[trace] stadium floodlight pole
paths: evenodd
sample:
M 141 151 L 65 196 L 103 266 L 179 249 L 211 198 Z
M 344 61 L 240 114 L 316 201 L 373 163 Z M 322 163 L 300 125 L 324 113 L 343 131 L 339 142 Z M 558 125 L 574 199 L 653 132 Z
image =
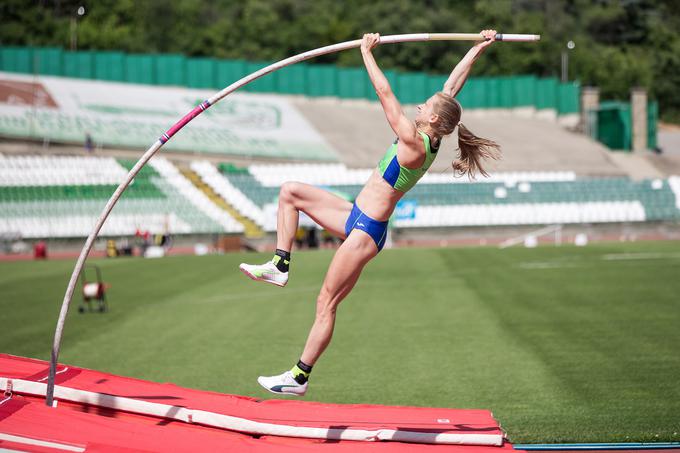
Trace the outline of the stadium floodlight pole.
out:
M 63 301 L 56 327 L 51 356 L 46 397 L 46 405 L 52 407 L 53 401 L 56 370 L 64 326 L 69 307 L 77 281 L 94 242 L 106 219 L 124 191 L 142 168 L 160 148 L 188 123 L 208 108 L 239 88 L 265 75 L 287 66 L 316 57 L 327 54 L 360 47 L 362 40 L 358 39 L 327 46 L 308 51 L 285 59 L 265 67 L 233 83 L 197 106 L 183 117 L 162 135 L 142 156 L 129 172 L 124 181 L 120 184 L 106 204 L 102 213 L 96 222 L 81 251 L 70 279 Z M 438 41 L 481 41 L 485 39 L 480 33 L 420 33 L 418 34 L 408 34 L 380 36 L 380 44 L 407 42 Z M 540 35 L 532 34 L 497 34 L 495 38 L 499 41 L 522 42 L 540 41 Z

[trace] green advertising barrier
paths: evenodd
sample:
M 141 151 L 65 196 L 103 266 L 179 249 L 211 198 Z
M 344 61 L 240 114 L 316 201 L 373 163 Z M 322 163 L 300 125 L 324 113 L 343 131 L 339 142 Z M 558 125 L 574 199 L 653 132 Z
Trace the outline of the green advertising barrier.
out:
M 37 73 L 41 74 L 58 76 L 63 73 L 62 48 L 35 48 L 33 54 L 33 70 Z
M 427 91 L 432 94 L 443 90 L 443 87 L 449 76 L 436 75 L 432 75 L 428 77 L 428 84 Z
M 156 85 L 154 57 L 144 54 L 128 54 L 125 63 L 125 73 L 123 81 L 133 83 Z
M 110 81 L 122 81 L 125 77 L 126 55 L 122 52 L 113 52 L 96 52 L 94 58 L 94 67 L 95 79 Z
M 305 94 L 309 96 L 335 96 L 337 92 L 336 80 L 337 74 L 336 68 L 331 65 L 311 65 L 308 67 L 307 78 L 307 85 Z
M 511 88 L 511 81 L 503 78 L 480 78 L 479 91 L 481 95 L 480 104 L 481 108 L 510 108 L 513 104 L 513 98 Z
M 502 108 L 506 109 L 515 107 L 514 82 L 513 78 L 501 77 L 494 77 L 490 78 L 481 78 L 483 94 L 482 108 Z
M 308 69 L 306 64 L 297 64 L 295 65 L 287 66 L 278 71 L 277 86 L 276 92 L 286 94 L 306 94 L 307 78 Z
M 186 63 L 186 68 L 187 86 L 191 88 L 213 88 L 217 87 L 216 78 L 216 63 L 214 59 L 208 58 L 189 58 Z
M 513 85 L 509 91 L 511 91 L 513 95 L 513 106 L 518 107 L 536 106 L 536 92 L 537 91 L 536 84 L 537 79 L 533 76 L 517 76 L 512 79 Z
M 485 108 L 486 106 L 486 96 L 484 88 L 484 83 L 483 79 L 477 78 L 475 79 L 468 79 L 460 92 L 458 93 L 457 98 L 463 107 L 468 109 Z
M 396 95 L 400 101 L 405 104 L 418 104 L 423 102 L 429 98 L 433 93 L 430 93 L 428 89 L 428 75 L 421 73 L 399 73 L 397 79 L 397 84 L 394 90 Z M 365 73 L 365 68 L 361 70 Z
M 558 93 L 557 106 L 557 110 L 559 114 L 563 114 L 578 113 L 580 108 L 580 85 L 576 82 L 570 82 L 566 83 L 559 83 L 557 93 Z
M 56 48 L 9 47 L 0 47 L 0 69 L 9 72 L 32 73 L 61 76 L 158 85 L 187 86 L 193 88 L 221 89 L 270 63 L 267 62 L 249 62 L 241 60 L 217 60 L 209 58 L 189 58 L 176 54 L 151 55 L 88 51 L 69 52 Z M 457 97 L 465 109 L 530 107 L 555 110 L 560 114 L 579 113 L 580 85 L 574 82 L 563 84 L 552 78 L 539 79 L 534 76 L 475 77 L 469 79 Z M 321 64 L 297 64 L 267 75 L 245 87 L 245 91 L 291 94 L 303 94 L 309 96 L 333 96 L 341 98 L 377 100 L 364 67 L 345 68 Z M 419 104 L 441 88 L 449 75 L 431 75 L 423 73 L 410 73 L 386 70 L 385 74 L 400 101 L 405 104 Z
M 94 52 L 89 51 L 69 52 L 63 52 L 63 76 L 67 77 L 88 79 L 92 79 L 94 75 Z
M 541 79 L 537 79 L 535 83 L 535 107 L 540 110 L 543 109 L 549 109 L 553 108 L 557 105 L 558 93 L 558 80 L 555 78 L 545 78 Z
M 186 65 L 186 59 L 183 55 L 163 54 L 155 56 L 156 82 L 159 85 L 163 85 L 186 86 L 186 79 L 185 75 Z
M 353 99 L 368 98 L 370 81 L 368 78 L 365 70 L 358 68 L 337 68 L 337 96 L 348 99 Z
M 226 87 L 247 75 L 246 61 L 240 60 L 218 60 L 216 63 L 216 88 L 220 89 Z
M 9 72 L 28 73 L 33 73 L 33 49 L 20 47 L 3 47 L 0 51 L 0 62 L 2 65 L 2 70 Z
M 243 88 L 245 91 L 265 93 L 277 92 L 276 91 L 278 73 L 274 72 L 263 76 Z M 253 73 L 271 64 L 270 62 L 259 61 L 261 62 L 246 62 L 245 68 L 246 72 L 246 75 Z

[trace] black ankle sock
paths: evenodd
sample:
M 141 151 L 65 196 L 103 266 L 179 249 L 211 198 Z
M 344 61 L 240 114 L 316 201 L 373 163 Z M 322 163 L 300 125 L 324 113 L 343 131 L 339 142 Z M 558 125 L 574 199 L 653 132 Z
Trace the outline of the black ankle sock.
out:
M 303 362 L 300 359 L 297 364 L 297 367 L 301 369 L 303 371 L 308 374 L 311 373 L 313 366 L 308 365 Z
M 289 267 L 291 256 L 290 252 L 279 249 L 276 249 L 274 259 L 274 263 L 278 270 L 282 272 L 289 272 Z
M 291 371 L 296 382 L 301 385 L 306 383 L 312 370 L 312 366 L 306 364 L 300 360 L 292 369 Z

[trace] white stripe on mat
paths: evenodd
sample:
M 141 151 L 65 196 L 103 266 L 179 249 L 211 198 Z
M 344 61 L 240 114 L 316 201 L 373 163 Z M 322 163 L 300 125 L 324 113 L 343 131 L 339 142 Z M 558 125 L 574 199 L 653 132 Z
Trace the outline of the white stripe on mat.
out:
M 69 388 L 55 385 L 54 398 L 157 417 L 198 424 L 251 434 L 332 440 L 377 441 L 393 441 L 435 444 L 482 445 L 499 446 L 503 444 L 503 434 L 467 434 L 418 432 L 399 429 L 379 429 L 375 430 L 304 427 L 257 422 L 252 420 L 205 411 L 144 401 L 123 397 Z M 0 391 L 6 389 L 10 380 L 13 392 L 45 396 L 47 384 L 30 381 L 0 377 Z
M 85 447 L 81 447 L 49 441 L 45 441 L 28 437 L 13 435 L 0 432 L 0 440 L 19 444 L 51 448 L 64 451 L 81 452 L 85 452 Z M 7 450 L 11 452 L 15 450 Z

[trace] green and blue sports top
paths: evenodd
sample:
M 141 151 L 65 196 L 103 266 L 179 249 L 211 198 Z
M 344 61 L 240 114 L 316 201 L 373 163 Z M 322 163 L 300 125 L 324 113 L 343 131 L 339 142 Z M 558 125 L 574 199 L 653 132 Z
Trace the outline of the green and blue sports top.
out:
M 398 137 L 388 149 L 378 165 L 378 169 L 384 180 L 397 190 L 402 192 L 406 192 L 412 188 L 422 177 L 427 171 L 435 159 L 438 148 L 432 149 L 429 136 L 425 132 L 417 131 L 422 136 L 424 143 L 426 155 L 425 160 L 422 166 L 416 169 L 409 169 L 399 164 L 397 156 Z

